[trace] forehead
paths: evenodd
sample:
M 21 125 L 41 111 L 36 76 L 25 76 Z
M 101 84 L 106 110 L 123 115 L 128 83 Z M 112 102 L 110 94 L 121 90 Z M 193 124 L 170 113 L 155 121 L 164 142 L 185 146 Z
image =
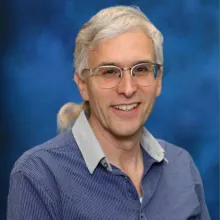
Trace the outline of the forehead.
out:
M 104 41 L 97 45 L 95 49 L 89 50 L 88 57 L 88 61 L 89 67 L 97 66 L 101 63 L 115 63 L 123 66 L 130 65 L 141 60 L 147 60 L 155 62 L 155 57 L 153 43 L 151 39 L 143 32 L 139 30 L 135 30 L 121 34 L 111 39 Z

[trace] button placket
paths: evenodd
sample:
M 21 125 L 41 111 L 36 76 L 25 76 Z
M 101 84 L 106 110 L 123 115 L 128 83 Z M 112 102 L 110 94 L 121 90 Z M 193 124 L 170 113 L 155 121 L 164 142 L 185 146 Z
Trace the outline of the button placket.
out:
M 134 185 L 133 184 L 130 178 L 129 177 L 129 176 L 124 175 L 125 183 L 126 183 L 129 196 L 133 201 L 133 199 L 135 200 L 139 199 L 137 192 Z M 139 200 L 138 201 L 139 203 Z
M 142 211 L 140 214 L 140 218 L 143 219 L 144 217 L 144 215 Z

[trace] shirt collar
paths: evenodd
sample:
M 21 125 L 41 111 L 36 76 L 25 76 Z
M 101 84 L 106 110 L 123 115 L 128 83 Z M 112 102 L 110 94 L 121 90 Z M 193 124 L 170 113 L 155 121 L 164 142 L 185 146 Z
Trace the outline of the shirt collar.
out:
M 80 115 L 79 116 L 75 122 L 72 128 L 72 132 L 74 137 L 81 152 L 87 167 L 90 173 L 93 174 L 94 171 L 99 163 L 101 163 L 104 167 L 110 171 L 112 171 L 112 170 L 111 166 L 106 157 L 103 150 L 95 136 L 89 124 L 84 111 L 81 111 Z M 141 144 L 145 151 L 154 159 L 159 162 L 160 162 L 164 159 L 167 161 L 164 156 L 165 151 L 164 150 L 155 138 L 149 133 L 145 127 L 144 127 L 142 136 L 141 140 Z

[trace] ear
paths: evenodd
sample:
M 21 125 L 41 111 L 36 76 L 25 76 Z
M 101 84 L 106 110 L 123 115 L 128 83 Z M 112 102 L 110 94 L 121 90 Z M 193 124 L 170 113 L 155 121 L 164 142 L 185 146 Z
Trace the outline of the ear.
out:
M 75 72 L 74 76 L 74 80 L 78 87 L 80 93 L 84 101 L 88 101 L 89 100 L 87 86 L 86 82 L 81 78 L 77 72 Z
M 162 88 L 162 74 L 163 76 L 161 69 L 158 75 L 157 81 L 156 96 L 158 97 L 160 95 Z

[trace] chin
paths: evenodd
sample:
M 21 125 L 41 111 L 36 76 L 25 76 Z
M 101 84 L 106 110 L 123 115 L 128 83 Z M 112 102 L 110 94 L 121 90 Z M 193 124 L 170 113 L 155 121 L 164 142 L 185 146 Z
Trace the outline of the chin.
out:
M 140 131 L 141 127 L 142 126 L 132 126 L 132 124 L 129 128 L 129 126 L 119 126 L 115 127 L 112 129 L 111 129 L 113 134 L 118 137 L 121 138 L 119 137 L 123 138 L 126 137 L 130 137 L 136 134 Z

